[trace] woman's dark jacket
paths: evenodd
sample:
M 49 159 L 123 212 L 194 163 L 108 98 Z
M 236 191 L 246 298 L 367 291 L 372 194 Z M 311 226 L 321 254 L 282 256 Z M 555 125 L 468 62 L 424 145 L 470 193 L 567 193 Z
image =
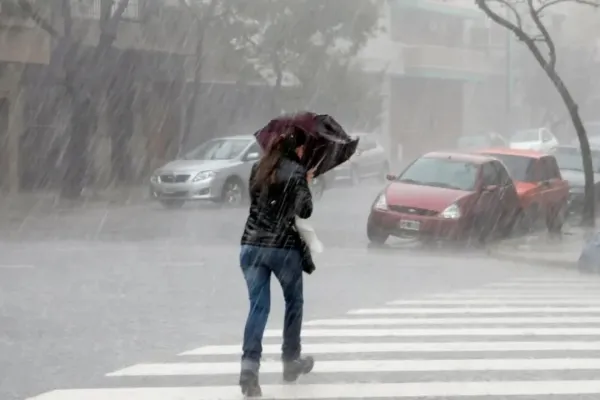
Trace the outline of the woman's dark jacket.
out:
M 263 247 L 294 249 L 300 250 L 304 257 L 304 270 L 309 273 L 315 269 L 308 249 L 295 227 L 295 217 L 308 218 L 312 215 L 313 207 L 311 194 L 306 177 L 307 171 L 299 162 L 298 158 L 293 154 L 281 159 L 276 167 L 274 182 L 262 187 L 255 187 L 253 184 L 257 169 L 258 163 L 254 164 L 252 168 L 249 184 L 250 208 L 249 213 L 241 240 L 241 244 Z

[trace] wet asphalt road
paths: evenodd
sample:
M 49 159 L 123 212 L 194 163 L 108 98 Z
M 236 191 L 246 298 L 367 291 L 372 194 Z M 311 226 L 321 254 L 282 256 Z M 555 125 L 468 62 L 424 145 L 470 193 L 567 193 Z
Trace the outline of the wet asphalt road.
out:
M 167 211 L 154 203 L 119 208 L 81 210 L 48 216 L 32 215 L 24 221 L 15 221 L 0 243 L 0 400 L 23 399 L 56 389 L 134 386 L 147 387 L 205 385 L 235 385 L 236 376 L 134 377 L 108 382 L 104 374 L 136 364 L 180 361 L 174 356 L 184 351 L 207 345 L 234 345 L 239 343 L 247 308 L 246 290 L 237 264 L 238 241 L 247 211 L 193 205 L 177 211 Z M 488 259 L 483 253 L 427 253 L 402 249 L 367 249 L 365 225 L 369 207 L 380 187 L 374 183 L 357 188 L 332 189 L 317 205 L 312 221 L 327 250 L 316 258 L 318 271 L 305 280 L 305 321 L 340 318 L 350 310 L 380 307 L 392 300 L 423 297 L 435 293 L 450 293 L 519 277 L 540 274 L 561 280 L 564 273 Z M 280 328 L 283 308 L 280 292 L 273 281 L 273 298 L 270 328 Z M 344 382 L 365 381 L 390 382 L 395 378 L 388 373 L 373 378 L 342 376 Z M 409 380 L 424 381 L 446 379 L 449 374 L 411 373 Z M 170 400 L 167 394 L 143 392 L 129 398 Z M 88 393 L 68 398 L 85 400 L 108 399 L 113 397 L 93 397 Z M 214 395 L 198 392 L 194 398 L 215 400 Z M 453 357 L 466 357 L 462 351 Z M 454 379 L 467 379 L 467 374 Z M 279 381 L 266 379 L 267 384 Z

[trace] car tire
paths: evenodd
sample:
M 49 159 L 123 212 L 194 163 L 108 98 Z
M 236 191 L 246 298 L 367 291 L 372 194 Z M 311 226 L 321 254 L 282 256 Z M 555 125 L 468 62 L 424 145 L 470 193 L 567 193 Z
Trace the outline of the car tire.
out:
M 384 245 L 388 238 L 389 238 L 389 234 L 385 232 L 378 227 L 371 223 L 367 223 L 367 236 L 370 243 L 376 245 Z
M 162 205 L 162 206 L 168 209 L 178 209 L 182 208 L 185 203 L 185 201 L 184 200 L 170 199 L 163 199 L 159 201 Z
M 241 206 L 244 202 L 246 198 L 245 191 L 245 187 L 242 181 L 237 177 L 229 177 L 225 182 L 222 189 L 221 196 L 221 203 L 226 206 L 233 207 L 237 207 Z

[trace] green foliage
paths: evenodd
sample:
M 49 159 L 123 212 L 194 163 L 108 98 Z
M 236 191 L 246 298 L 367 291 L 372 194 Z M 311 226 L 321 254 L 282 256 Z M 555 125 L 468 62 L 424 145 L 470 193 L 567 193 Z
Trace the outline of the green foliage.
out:
M 380 0 L 329 0 L 325 1 L 303 0 L 255 0 L 251 1 L 225 0 L 230 5 L 229 12 L 225 13 L 236 50 L 244 52 L 248 66 L 274 86 L 275 103 L 283 101 L 293 108 L 309 107 L 316 96 L 331 96 L 324 103 L 345 100 L 352 102 L 365 97 L 370 88 L 356 86 L 372 84 L 358 73 L 348 74 L 349 63 L 379 29 Z M 352 92 L 352 98 L 344 97 Z M 282 86 L 289 86 L 284 92 Z

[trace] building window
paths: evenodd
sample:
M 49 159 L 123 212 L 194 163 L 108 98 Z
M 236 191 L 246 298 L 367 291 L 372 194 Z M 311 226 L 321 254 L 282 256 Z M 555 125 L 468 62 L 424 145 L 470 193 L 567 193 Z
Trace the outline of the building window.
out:
M 91 19 L 100 20 L 100 0 L 71 0 L 71 15 L 76 18 Z
M 101 4 L 102 0 L 71 0 L 71 13 L 73 17 L 78 18 L 99 20 L 101 13 Z M 128 4 L 123 13 L 122 19 L 135 20 L 139 20 L 139 0 L 129 0 Z M 118 7 L 121 0 L 113 0 L 111 14 L 114 14 Z
M 129 0 L 128 4 L 123 13 L 122 16 L 123 19 L 138 20 L 139 18 L 139 0 Z M 114 0 L 112 8 L 112 14 L 114 14 L 118 7 L 121 0 Z

